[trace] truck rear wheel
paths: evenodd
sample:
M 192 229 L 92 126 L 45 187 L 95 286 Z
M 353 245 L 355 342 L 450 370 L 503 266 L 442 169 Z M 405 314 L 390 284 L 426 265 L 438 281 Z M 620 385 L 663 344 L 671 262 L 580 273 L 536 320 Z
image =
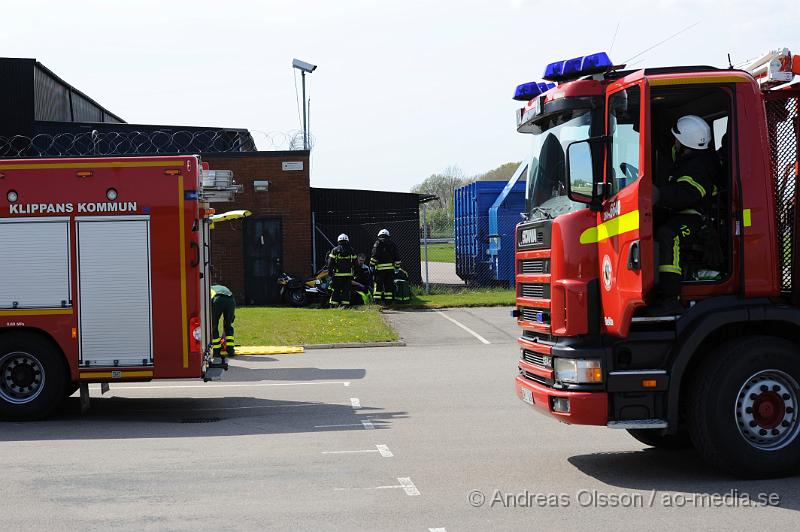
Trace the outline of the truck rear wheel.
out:
M 688 449 L 693 447 L 688 431 L 682 430 L 675 434 L 666 433 L 662 430 L 640 429 L 629 429 L 628 433 L 641 443 L 658 449 L 677 450 Z
M 800 420 L 796 411 L 800 397 L 800 347 L 783 339 L 763 336 L 753 336 L 727 343 L 719 347 L 696 371 L 690 390 L 689 430 L 695 446 L 708 462 L 736 476 L 747 478 L 776 478 L 794 475 L 800 468 Z
M 63 356 L 50 342 L 38 335 L 25 332 L 16 332 L 0 336 L 0 418 L 10 420 L 35 420 L 45 418 L 64 400 L 66 390 L 67 374 Z

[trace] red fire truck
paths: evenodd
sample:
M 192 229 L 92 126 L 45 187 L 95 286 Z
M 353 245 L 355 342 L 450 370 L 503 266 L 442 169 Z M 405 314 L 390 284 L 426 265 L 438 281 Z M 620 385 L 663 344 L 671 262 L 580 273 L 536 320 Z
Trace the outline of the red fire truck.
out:
M 528 103 L 517 114 L 518 131 L 532 135 L 533 151 L 527 169 L 527 214 L 516 230 L 516 309 L 514 313 L 522 330 L 516 389 L 518 397 L 540 411 L 567 423 L 626 429 L 637 439 L 653 447 L 695 447 L 713 465 L 739 476 L 761 478 L 794 474 L 800 467 L 800 422 L 796 408 L 800 399 L 800 261 L 798 257 L 798 173 L 800 157 L 800 58 L 781 48 L 739 69 L 692 66 L 629 70 L 615 66 L 604 52 L 549 64 L 543 82 L 520 85 L 514 98 Z M 722 249 L 723 262 L 710 265 L 702 243 L 690 242 L 682 249 L 682 314 L 648 317 L 658 279 L 657 245 L 653 245 L 659 207 L 653 204 L 653 181 L 671 164 L 674 139 L 670 131 L 680 116 L 700 115 L 710 126 L 723 178 L 703 218 L 704 229 Z
M 208 201 L 230 201 L 237 190 L 230 172 L 206 170 L 197 156 L 167 157 L 0 160 L 0 241 L 4 250 L 0 268 L 0 416 L 5 419 L 37 419 L 47 416 L 62 400 L 81 388 L 82 399 L 88 399 L 88 384 L 186 377 L 217 379 L 225 368 L 220 359 L 212 360 L 210 350 L 209 218 L 213 213 Z

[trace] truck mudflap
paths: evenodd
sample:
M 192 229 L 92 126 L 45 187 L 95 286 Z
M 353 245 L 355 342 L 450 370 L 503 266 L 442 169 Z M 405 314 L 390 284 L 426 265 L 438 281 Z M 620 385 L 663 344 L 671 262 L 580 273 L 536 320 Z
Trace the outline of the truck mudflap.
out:
M 532 381 L 520 375 L 516 377 L 515 386 L 517 395 L 520 399 L 534 407 L 536 411 L 549 415 L 565 423 L 580 425 L 595 425 L 606 426 L 608 421 L 608 396 L 606 392 L 574 392 L 557 390 Z

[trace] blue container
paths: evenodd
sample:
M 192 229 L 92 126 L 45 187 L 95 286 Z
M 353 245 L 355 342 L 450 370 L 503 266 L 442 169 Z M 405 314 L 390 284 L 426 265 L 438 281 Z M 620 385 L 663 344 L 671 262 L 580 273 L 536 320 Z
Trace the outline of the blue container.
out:
M 525 184 L 524 180 L 515 184 L 497 212 L 499 248 L 490 255 L 489 215 L 490 209 L 505 187 L 507 182 L 495 181 L 479 181 L 463 186 L 455 191 L 454 206 L 454 219 L 456 270 L 457 275 L 466 282 L 478 285 L 513 285 L 515 272 L 514 258 L 515 246 L 515 226 L 521 219 L 520 213 L 524 211 L 525 203 Z

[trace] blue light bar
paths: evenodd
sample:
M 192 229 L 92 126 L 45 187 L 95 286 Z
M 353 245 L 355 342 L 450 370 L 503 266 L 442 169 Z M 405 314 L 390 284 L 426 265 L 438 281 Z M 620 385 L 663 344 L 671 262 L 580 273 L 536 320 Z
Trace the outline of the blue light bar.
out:
M 519 101 L 528 101 L 541 94 L 541 90 L 538 83 L 534 82 L 530 82 L 517 86 L 513 99 Z
M 543 78 L 549 81 L 563 81 L 572 79 L 576 79 L 583 76 L 605 72 L 614 65 L 604 51 L 590 55 L 577 57 L 567 60 L 551 63 L 546 67 Z
M 531 82 L 529 83 L 521 84 L 516 89 L 513 99 L 526 102 L 556 86 L 554 83 L 536 82 Z

